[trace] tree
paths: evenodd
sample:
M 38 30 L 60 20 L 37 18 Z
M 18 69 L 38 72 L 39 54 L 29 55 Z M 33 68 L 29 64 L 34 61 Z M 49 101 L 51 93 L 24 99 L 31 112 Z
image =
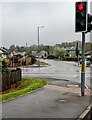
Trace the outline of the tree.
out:
M 8 69 L 6 61 L 3 59 L 2 62 L 2 67 L 0 71 L 2 71 L 2 73 L 6 73 L 9 72 L 9 69 Z
M 92 47 L 91 43 L 92 44 L 91 42 L 86 42 L 85 45 L 85 52 L 87 52 L 91 50 L 91 45 Z
M 78 58 L 79 52 L 78 43 L 77 41 L 76 50 L 76 55 Z
M 9 48 L 10 53 L 11 52 L 15 50 L 15 45 L 11 45 Z
M 53 53 L 56 58 L 62 58 L 63 59 L 67 53 L 67 51 L 65 49 L 58 46 L 55 46 L 53 50 Z

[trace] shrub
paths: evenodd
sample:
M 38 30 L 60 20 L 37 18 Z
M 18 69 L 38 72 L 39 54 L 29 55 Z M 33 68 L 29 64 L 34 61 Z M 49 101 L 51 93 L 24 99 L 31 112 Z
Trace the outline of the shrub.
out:
M 76 57 L 65 57 L 64 60 L 67 61 L 78 61 L 78 58 Z
M 0 69 L 0 72 L 4 73 L 9 72 L 9 70 L 7 66 L 7 63 L 3 58 L 1 62 L 0 60 L 1 64 Z

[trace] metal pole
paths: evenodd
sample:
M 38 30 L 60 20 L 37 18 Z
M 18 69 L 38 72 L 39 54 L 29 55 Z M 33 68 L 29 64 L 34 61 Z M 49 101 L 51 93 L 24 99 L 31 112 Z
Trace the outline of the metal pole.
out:
M 39 26 L 38 28 L 38 52 L 39 50 Z
M 38 58 L 39 58 L 39 29 L 40 27 L 38 27 L 38 51 L 37 52 L 38 52 Z M 39 66 L 39 68 L 40 68 L 40 61 L 38 60 L 38 66 Z M 40 69 L 39 70 L 40 70 Z
M 85 72 L 84 68 L 85 60 L 85 32 L 82 32 L 82 65 L 81 78 L 81 96 L 84 96 L 85 94 Z
M 26 44 L 26 57 L 27 55 L 27 42 Z
M 25 61 L 25 65 L 27 65 L 26 59 L 27 57 L 27 42 L 26 44 L 26 56 Z

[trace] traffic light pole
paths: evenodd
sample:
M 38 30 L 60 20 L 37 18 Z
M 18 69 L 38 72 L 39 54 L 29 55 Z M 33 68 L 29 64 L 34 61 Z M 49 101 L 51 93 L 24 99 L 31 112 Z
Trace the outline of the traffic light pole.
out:
M 85 62 L 85 32 L 82 32 L 82 65 L 81 78 L 81 96 L 84 96 L 85 94 L 85 72 L 84 68 Z

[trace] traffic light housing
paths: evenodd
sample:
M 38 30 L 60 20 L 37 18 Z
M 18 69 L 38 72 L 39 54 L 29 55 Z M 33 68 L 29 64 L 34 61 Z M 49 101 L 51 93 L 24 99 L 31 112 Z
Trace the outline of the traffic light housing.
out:
M 87 23 L 86 25 L 87 19 L 87 2 L 76 2 L 75 5 L 75 32 L 85 32 L 87 29 Z
M 87 15 L 87 32 L 90 32 L 92 29 L 92 22 L 91 24 L 92 20 L 92 15 L 88 14 Z

